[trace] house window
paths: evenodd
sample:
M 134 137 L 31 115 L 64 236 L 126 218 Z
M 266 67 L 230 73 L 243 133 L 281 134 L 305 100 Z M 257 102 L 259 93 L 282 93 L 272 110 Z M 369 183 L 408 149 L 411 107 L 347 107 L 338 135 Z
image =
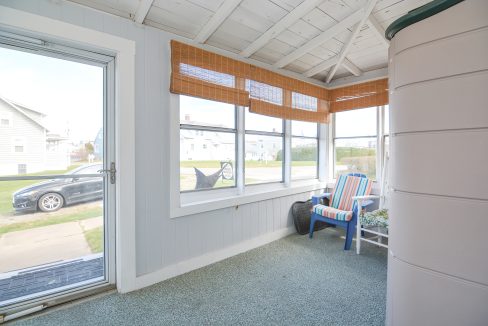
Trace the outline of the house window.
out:
M 249 108 L 246 108 L 245 115 L 245 170 L 244 172 L 246 185 L 276 182 L 283 182 L 284 142 L 284 128 L 282 119 L 270 117 L 249 112 Z
M 16 153 L 21 153 L 25 152 L 25 143 L 24 139 L 20 138 L 16 138 L 14 139 L 13 140 L 13 151 Z
M 0 120 L 0 126 L 9 127 L 10 125 L 10 119 L 2 118 Z
M 316 123 L 297 121 L 291 121 L 291 180 L 304 179 L 313 179 L 318 177 L 318 126 Z
M 236 109 L 234 105 L 222 103 L 185 96 L 180 96 L 180 192 L 192 191 L 226 187 L 236 187 L 236 181 L 234 171 L 236 156 Z
M 27 172 L 27 165 L 25 164 L 18 164 L 18 174 L 26 174 Z
M 377 123 L 378 107 L 372 107 L 370 108 L 334 113 L 334 133 L 333 138 L 334 160 L 334 176 L 336 179 L 338 175 L 351 172 L 357 172 L 366 174 L 368 178 L 376 180 L 377 145 L 378 133 Z

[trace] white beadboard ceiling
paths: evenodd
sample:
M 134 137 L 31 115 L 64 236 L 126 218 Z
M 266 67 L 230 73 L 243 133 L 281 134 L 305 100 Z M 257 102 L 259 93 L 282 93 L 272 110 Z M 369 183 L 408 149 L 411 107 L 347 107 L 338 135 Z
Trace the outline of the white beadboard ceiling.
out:
M 77 3 L 126 18 L 191 39 L 197 42 L 232 52 L 240 57 L 254 59 L 274 69 L 283 69 L 325 83 L 329 80 L 336 83 L 342 79 L 351 81 L 351 77 L 374 76 L 376 71 L 383 71 L 387 64 L 388 41 L 384 40 L 384 30 L 395 20 L 409 11 L 429 2 L 429 0 L 71 0 Z

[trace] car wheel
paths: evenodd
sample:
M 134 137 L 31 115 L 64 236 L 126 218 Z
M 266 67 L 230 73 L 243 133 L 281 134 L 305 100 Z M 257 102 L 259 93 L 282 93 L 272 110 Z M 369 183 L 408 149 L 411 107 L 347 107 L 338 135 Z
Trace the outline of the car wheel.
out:
M 53 212 L 58 210 L 63 206 L 64 202 L 64 200 L 62 196 L 56 193 L 47 193 L 40 197 L 38 201 L 38 205 L 40 210 L 44 212 Z

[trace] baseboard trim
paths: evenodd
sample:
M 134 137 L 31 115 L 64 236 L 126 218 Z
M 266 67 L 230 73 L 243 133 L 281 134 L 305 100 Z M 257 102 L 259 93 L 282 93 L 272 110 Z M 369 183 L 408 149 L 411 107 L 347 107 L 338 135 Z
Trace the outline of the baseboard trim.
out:
M 137 277 L 136 279 L 134 288 L 123 292 L 128 292 L 140 289 L 163 281 L 186 273 L 191 271 L 223 260 L 236 255 L 256 248 L 285 237 L 296 232 L 294 227 L 288 227 L 247 240 L 232 246 L 183 261 L 166 267 L 157 271 Z

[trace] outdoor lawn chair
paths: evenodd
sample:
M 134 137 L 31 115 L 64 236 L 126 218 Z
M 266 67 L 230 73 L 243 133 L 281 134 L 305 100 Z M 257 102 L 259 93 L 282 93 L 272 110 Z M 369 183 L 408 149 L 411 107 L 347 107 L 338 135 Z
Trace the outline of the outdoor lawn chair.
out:
M 361 207 L 358 207 L 357 202 L 353 197 L 360 196 L 367 196 L 371 193 L 372 183 L 365 175 L 357 174 L 342 175 L 338 178 L 332 193 L 325 193 L 320 195 L 312 196 L 313 207 L 312 212 L 309 237 L 312 238 L 316 221 L 322 221 L 346 229 L 346 237 L 344 250 L 350 250 L 354 234 L 356 229 L 356 225 L 359 214 L 362 209 L 374 203 L 370 200 L 363 201 Z M 329 207 L 319 203 L 322 198 L 329 198 Z

